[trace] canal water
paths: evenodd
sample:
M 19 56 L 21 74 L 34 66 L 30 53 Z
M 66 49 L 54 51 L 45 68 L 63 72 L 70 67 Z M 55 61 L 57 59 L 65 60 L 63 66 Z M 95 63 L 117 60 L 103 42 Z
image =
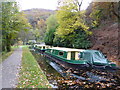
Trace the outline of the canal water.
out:
M 48 80 L 50 84 L 53 88 L 58 88 L 63 89 L 68 88 L 72 88 L 87 89 L 87 88 L 92 89 L 120 89 L 120 70 L 114 71 L 110 71 L 94 70 L 88 70 L 90 71 L 82 70 L 78 70 L 66 69 L 64 68 L 60 65 L 45 57 L 34 51 L 31 51 L 33 55 L 36 59 L 37 61 L 44 73 L 46 75 Z

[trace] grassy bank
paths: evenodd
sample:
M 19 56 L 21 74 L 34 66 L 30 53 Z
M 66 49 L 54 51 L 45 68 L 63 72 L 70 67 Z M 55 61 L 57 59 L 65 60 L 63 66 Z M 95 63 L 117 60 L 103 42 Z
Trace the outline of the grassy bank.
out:
M 2 52 L 2 60 L 0 60 L 0 63 L 9 57 L 14 51 L 14 50 L 18 48 L 20 46 L 13 46 L 12 45 L 11 50 L 10 52 Z
M 22 67 L 20 73 L 19 82 L 17 88 L 50 88 L 49 82 L 48 82 L 46 77 L 41 69 L 38 64 L 34 57 L 31 53 L 27 47 L 23 47 L 23 51 L 22 62 Z

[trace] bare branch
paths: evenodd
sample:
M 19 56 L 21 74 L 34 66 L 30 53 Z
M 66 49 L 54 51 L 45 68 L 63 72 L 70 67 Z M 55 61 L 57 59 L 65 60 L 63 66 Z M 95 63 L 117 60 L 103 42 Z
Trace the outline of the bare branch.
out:
M 80 11 L 83 0 L 81 0 L 81 3 L 78 2 L 78 10 Z

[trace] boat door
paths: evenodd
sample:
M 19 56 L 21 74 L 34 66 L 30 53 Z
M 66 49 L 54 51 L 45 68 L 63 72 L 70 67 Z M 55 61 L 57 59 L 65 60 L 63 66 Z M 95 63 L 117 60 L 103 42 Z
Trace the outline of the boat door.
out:
M 74 60 L 75 60 L 75 52 L 71 52 L 71 59 Z

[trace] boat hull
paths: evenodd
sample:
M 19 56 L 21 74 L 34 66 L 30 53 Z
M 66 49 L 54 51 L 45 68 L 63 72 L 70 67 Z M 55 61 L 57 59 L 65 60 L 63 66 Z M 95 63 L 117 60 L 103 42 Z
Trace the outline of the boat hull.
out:
M 88 64 L 77 64 L 69 63 L 65 61 L 61 60 L 63 59 L 58 59 L 58 58 L 47 53 L 44 53 L 44 56 L 57 63 L 64 67 L 64 68 L 69 69 L 80 69 L 89 70 L 90 68 Z

